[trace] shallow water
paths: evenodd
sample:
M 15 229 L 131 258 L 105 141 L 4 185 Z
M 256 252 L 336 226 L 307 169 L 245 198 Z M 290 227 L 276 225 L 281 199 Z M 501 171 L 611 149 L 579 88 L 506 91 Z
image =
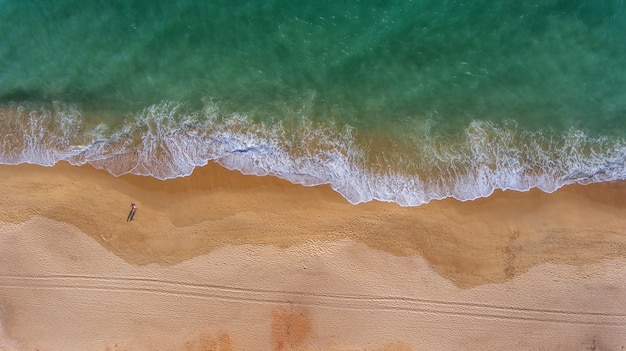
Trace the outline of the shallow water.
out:
M 536 187 L 552 192 L 564 184 L 625 179 L 626 149 L 626 13 L 622 1 L 549 1 L 520 3 L 513 1 L 358 1 L 347 4 L 322 0 L 309 4 L 272 0 L 263 2 L 214 1 L 205 5 L 194 1 L 96 2 L 67 1 L 47 2 L 5 1 L 0 11 L 0 68 L 1 129 L 0 163 L 34 163 L 50 165 L 64 159 L 74 164 L 90 163 L 114 174 L 135 173 L 163 179 L 188 175 L 197 167 L 212 160 L 250 174 L 272 174 L 305 185 L 329 183 L 352 203 L 376 199 L 414 206 L 447 196 L 467 200 L 490 195 L 494 189 L 526 190 Z

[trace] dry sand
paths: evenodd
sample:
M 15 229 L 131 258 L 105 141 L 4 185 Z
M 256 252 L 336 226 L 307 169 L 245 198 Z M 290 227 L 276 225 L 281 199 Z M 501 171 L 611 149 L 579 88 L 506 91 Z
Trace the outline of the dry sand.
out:
M 326 186 L 305 188 L 270 177 L 244 176 L 210 164 L 184 179 L 161 181 L 135 176 L 114 177 L 92 168 L 60 164 L 51 168 L 25 165 L 0 167 L 0 350 L 336 350 L 615 349 L 626 347 L 626 182 L 566 187 L 553 194 L 500 192 L 487 199 L 463 203 L 449 199 L 414 208 L 376 202 L 352 206 Z M 132 201 L 139 205 L 134 221 L 125 222 Z

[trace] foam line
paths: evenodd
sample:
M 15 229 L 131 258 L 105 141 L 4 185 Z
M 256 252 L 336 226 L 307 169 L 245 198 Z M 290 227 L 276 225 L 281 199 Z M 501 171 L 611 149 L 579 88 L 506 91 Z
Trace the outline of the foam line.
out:
M 306 186 L 328 184 L 353 204 L 375 200 L 395 202 L 403 206 L 417 206 L 435 199 L 452 198 L 464 201 L 490 196 L 496 189 L 525 191 L 535 187 L 550 193 L 567 184 L 612 181 L 626 178 L 626 145 L 624 141 L 605 138 L 590 138 L 581 131 L 571 130 L 562 135 L 546 135 L 521 131 L 513 124 L 501 126 L 481 121 L 473 121 L 459 138 L 449 139 L 428 135 L 416 138 L 411 146 L 413 150 L 388 150 L 378 155 L 379 164 L 372 164 L 367 159 L 368 149 L 358 142 L 351 128 L 316 124 L 304 119 L 294 128 L 288 130 L 281 124 L 256 123 L 242 115 L 222 115 L 215 105 L 201 111 L 185 112 L 181 104 L 163 103 L 154 105 L 127 119 L 123 126 L 111 131 L 104 124 L 88 130 L 81 112 L 74 106 L 57 105 L 53 110 L 30 110 L 22 106 L 14 106 L 1 110 L 3 137 L 0 143 L 0 164 L 29 163 L 50 166 L 60 161 L 67 161 L 75 165 L 91 164 L 116 176 L 129 173 L 163 179 L 189 176 L 195 168 L 214 161 L 229 169 L 252 175 L 272 175 Z

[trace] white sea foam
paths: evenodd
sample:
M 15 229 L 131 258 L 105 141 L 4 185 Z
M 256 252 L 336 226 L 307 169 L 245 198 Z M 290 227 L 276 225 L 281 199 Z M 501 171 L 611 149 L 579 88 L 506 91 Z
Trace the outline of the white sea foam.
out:
M 535 187 L 550 193 L 566 184 L 609 181 L 626 178 L 626 145 L 623 141 L 604 138 L 590 138 L 580 131 L 573 130 L 563 135 L 545 135 L 522 132 L 514 125 L 497 126 L 486 122 L 474 121 L 455 140 L 443 139 L 424 133 L 411 142 L 413 150 L 387 150 L 396 155 L 375 155 L 379 163 L 367 161 L 368 148 L 358 143 L 350 128 L 315 124 L 303 118 L 296 127 L 287 128 L 281 124 L 267 124 L 253 121 L 241 115 L 223 115 L 212 105 L 201 111 L 186 113 L 180 104 L 164 103 L 146 108 L 143 112 L 126 119 L 126 123 L 117 130 L 109 131 L 103 124 L 87 131 L 81 112 L 76 107 L 59 105 L 52 110 L 32 110 L 19 106 L 1 110 L 3 136 L 0 146 L 0 164 L 32 163 L 48 166 L 64 160 L 76 165 L 91 164 L 116 176 L 128 173 L 166 179 L 190 175 L 196 167 L 215 161 L 227 168 L 255 175 L 272 175 L 306 186 L 328 184 L 353 204 L 375 200 L 395 202 L 404 206 L 416 206 L 433 200 L 451 197 L 461 200 L 470 200 L 491 195 L 495 189 L 528 190 Z
M 7 164 L 32 163 L 48 166 L 52 165 L 59 161 L 80 153 L 86 149 L 86 145 L 81 145 L 81 138 L 83 126 L 83 119 L 80 111 L 71 106 L 58 105 L 52 110 L 30 110 L 22 106 L 16 106 L 0 110 L 0 125 L 2 132 L 2 138 L 0 138 L 0 163 Z

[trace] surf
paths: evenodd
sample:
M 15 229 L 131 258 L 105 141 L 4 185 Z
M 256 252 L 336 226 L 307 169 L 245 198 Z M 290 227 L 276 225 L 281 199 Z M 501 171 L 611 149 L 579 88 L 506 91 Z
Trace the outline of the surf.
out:
M 217 105 L 211 103 L 200 110 L 190 110 L 180 103 L 165 102 L 149 106 L 137 113 L 126 117 L 119 126 L 106 125 L 105 120 L 94 124 L 77 106 L 58 104 L 51 109 L 33 109 L 23 105 L 13 105 L 0 110 L 2 137 L 0 148 L 0 163 L 10 165 L 26 163 L 50 166 L 62 161 L 78 166 L 88 164 L 116 176 L 131 174 L 151 177 L 163 180 L 188 176 L 197 168 L 214 161 L 226 168 L 250 175 L 278 177 L 305 186 L 328 184 L 352 204 L 377 200 L 397 203 L 402 206 L 417 206 L 435 200 L 450 198 L 467 201 L 490 196 L 496 189 L 523 191 L 538 188 L 545 192 L 553 192 L 565 185 L 576 183 L 584 184 L 626 179 L 626 141 L 617 138 L 591 137 L 579 130 L 572 129 L 560 134 L 550 131 L 525 131 L 513 122 L 501 124 L 476 120 L 454 136 L 436 135 L 427 128 L 402 143 L 380 146 L 376 139 L 395 137 L 382 135 L 373 137 L 347 125 L 314 122 L 301 117 L 296 124 L 272 123 L 254 120 L 243 114 L 223 114 Z

